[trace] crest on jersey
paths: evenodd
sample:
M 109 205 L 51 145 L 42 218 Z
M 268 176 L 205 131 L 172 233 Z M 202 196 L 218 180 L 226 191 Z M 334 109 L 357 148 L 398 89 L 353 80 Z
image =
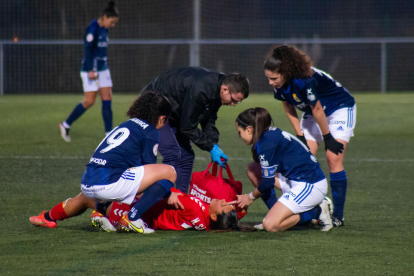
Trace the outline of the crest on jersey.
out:
M 153 152 L 154 156 L 157 156 L 158 146 L 160 145 L 156 144 L 155 144 L 153 148 Z
M 292 95 L 295 101 L 300 102 L 301 100 L 296 96 L 298 95 L 294 94 Z
M 312 89 L 310 88 L 308 89 L 307 90 L 307 97 L 309 100 L 310 101 L 314 101 L 316 98 L 314 94 L 312 93 Z
M 86 37 L 86 41 L 88 42 L 92 42 L 94 38 L 93 34 L 89 33 Z

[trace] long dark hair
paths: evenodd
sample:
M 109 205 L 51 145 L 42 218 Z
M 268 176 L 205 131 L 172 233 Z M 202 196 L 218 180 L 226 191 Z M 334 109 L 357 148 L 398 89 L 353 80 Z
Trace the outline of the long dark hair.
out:
M 217 215 L 217 219 L 216 221 L 210 220 L 210 226 L 211 230 L 236 230 L 236 231 L 240 230 L 239 226 L 238 225 L 238 215 L 236 210 L 231 210 L 230 212 L 226 213 L 224 211 L 220 214 Z
M 127 115 L 131 118 L 137 118 L 142 119 L 146 121 L 151 125 L 156 126 L 160 116 L 165 116 L 169 117 L 172 111 L 171 105 L 167 98 L 154 92 L 150 91 L 144 91 L 135 101 L 129 109 Z
M 105 15 L 106 15 L 107 18 L 115 17 L 119 17 L 119 15 L 118 11 L 116 7 L 115 1 L 110 1 L 107 6 L 104 10 L 102 16 Z
M 276 47 L 269 52 L 266 59 L 264 63 L 264 69 L 280 74 L 285 77 L 288 81 L 294 78 L 302 78 L 312 77 L 313 71 L 311 68 L 313 65 L 310 57 L 293 46 L 282 45 L 277 47 Z
M 273 122 L 271 117 L 268 111 L 263 108 L 258 107 L 254 108 L 250 108 L 240 113 L 236 119 L 236 124 L 244 130 L 249 126 L 253 127 L 252 152 L 253 158 L 256 162 L 260 162 L 259 161 L 255 153 L 255 148 L 256 144 L 261 137 L 269 128 Z

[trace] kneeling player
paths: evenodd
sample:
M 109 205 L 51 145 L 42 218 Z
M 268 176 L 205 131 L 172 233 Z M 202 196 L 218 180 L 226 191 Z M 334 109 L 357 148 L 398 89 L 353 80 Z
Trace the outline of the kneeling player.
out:
M 236 120 L 236 128 L 241 139 L 248 145 L 252 145 L 252 150 L 254 162 L 248 166 L 248 175 L 255 188 L 250 194 L 240 195 L 235 203 L 241 208 L 251 205 L 256 198 L 261 197 L 270 210 L 263 221 L 263 228 L 270 232 L 284 231 L 296 225 L 300 225 L 318 219 L 322 231 L 329 231 L 332 227 L 332 223 L 328 204 L 324 199 L 327 192 L 327 181 L 316 159 L 311 153 L 307 146 L 294 136 L 275 127 L 271 127 L 272 119 L 268 111 L 262 108 L 250 108 L 239 114 Z M 278 202 L 273 189 L 275 185 L 282 190 L 283 194 Z
M 30 218 L 31 224 L 51 228 L 56 227 L 56 220 L 61 220 L 81 214 L 94 205 L 95 201 L 100 202 L 95 206 L 100 212 L 104 212 L 107 207 L 113 201 L 131 204 L 137 194 L 145 192 L 140 201 L 133 206 L 130 212 L 121 218 L 120 223 L 124 230 L 142 233 L 153 233 L 152 229 L 147 228 L 140 218 L 149 208 L 168 194 L 176 179 L 176 174 L 174 168 L 168 165 L 156 164 L 156 159 L 159 134 L 158 130 L 165 125 L 171 112 L 171 105 L 166 98 L 153 92 L 145 92 L 133 104 L 127 113 L 131 118 L 117 127 L 99 144 L 87 167 L 81 181 L 82 193 L 74 198 L 58 204 L 49 212 L 44 211 L 39 215 Z M 169 200 L 175 200 L 171 196 Z

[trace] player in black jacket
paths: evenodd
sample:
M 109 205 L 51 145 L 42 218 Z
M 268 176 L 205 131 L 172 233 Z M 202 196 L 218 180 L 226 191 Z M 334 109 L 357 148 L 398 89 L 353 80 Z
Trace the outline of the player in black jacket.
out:
M 215 125 L 218 110 L 223 105 L 233 107 L 249 96 L 249 82 L 245 76 L 238 74 L 225 74 L 210 71 L 204 68 L 196 67 L 187 67 L 176 69 L 171 69 L 163 73 L 156 78 L 143 89 L 157 92 L 168 98 L 172 106 L 172 113 L 167 125 L 160 130 L 159 150 L 163 157 L 163 163 L 171 165 L 176 169 L 177 175 L 176 188 L 187 194 L 195 156 L 190 141 L 203 150 L 210 152 L 212 160 L 223 166 L 221 158 L 228 159 L 218 145 L 219 133 Z

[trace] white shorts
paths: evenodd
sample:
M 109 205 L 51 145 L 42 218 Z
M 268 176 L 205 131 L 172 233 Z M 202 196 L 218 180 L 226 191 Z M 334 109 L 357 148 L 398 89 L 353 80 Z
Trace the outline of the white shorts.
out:
M 88 74 L 88 72 L 80 72 L 81 80 L 82 78 L 83 88 L 84 92 L 94 92 L 99 90 L 99 88 L 106 87 L 112 87 L 112 82 L 110 73 L 109 69 L 105 69 L 107 70 L 97 72 L 98 78 L 98 79 L 93 80 L 89 79 Z
M 352 108 L 342 108 L 337 110 L 329 116 L 327 117 L 329 129 L 332 135 L 336 139 L 340 139 L 344 141 L 349 142 L 350 138 L 354 136 L 354 130 L 356 122 L 356 104 Z M 304 135 L 307 140 L 311 140 L 320 143 L 323 139 L 321 131 L 313 116 L 309 115 L 304 116 L 304 112 L 300 122 L 300 126 Z
M 125 203 L 130 205 L 133 201 L 137 193 L 144 175 L 144 166 L 130 168 L 126 170 L 118 181 L 114 183 L 106 185 L 87 185 L 81 184 L 81 189 L 84 194 L 89 198 L 102 202 L 108 202 L 115 201 Z
M 279 173 L 278 175 L 281 188 L 283 195 L 277 200 L 282 203 L 294 213 L 296 214 L 308 211 L 317 206 L 322 202 L 327 193 L 328 187 L 326 178 L 320 181 L 313 184 L 309 183 L 293 181 L 285 178 Z

